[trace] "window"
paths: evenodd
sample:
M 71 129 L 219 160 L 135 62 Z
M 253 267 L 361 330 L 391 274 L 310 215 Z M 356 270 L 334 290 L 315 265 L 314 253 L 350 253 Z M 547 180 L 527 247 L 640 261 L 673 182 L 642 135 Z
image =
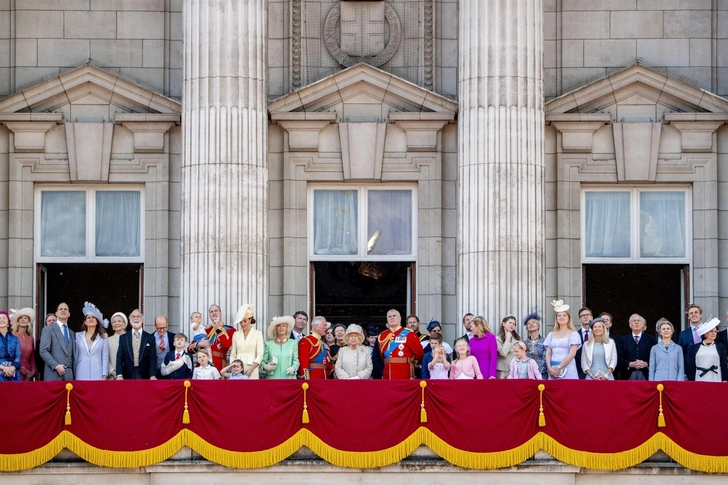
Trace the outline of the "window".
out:
M 413 215 L 416 209 L 416 200 L 414 190 L 410 188 L 396 187 L 381 187 L 371 188 L 358 186 L 342 188 L 336 187 L 319 187 L 311 189 L 313 211 L 309 211 L 312 234 L 310 249 L 311 259 L 318 260 L 344 259 L 349 260 L 363 259 L 378 260 L 414 260 L 416 256 L 416 220 Z
M 586 262 L 610 261 L 617 262 L 642 262 L 689 263 L 689 206 L 689 189 L 635 188 L 626 189 L 606 188 L 591 188 L 583 192 L 582 206 L 583 258 Z
M 40 263 L 61 260 L 78 262 L 91 261 L 136 261 L 143 262 L 143 246 L 142 227 L 143 219 L 141 190 L 94 188 L 68 190 L 64 188 L 44 188 L 39 190 L 37 206 L 41 209 L 36 212 L 39 238 L 36 251 L 36 256 Z

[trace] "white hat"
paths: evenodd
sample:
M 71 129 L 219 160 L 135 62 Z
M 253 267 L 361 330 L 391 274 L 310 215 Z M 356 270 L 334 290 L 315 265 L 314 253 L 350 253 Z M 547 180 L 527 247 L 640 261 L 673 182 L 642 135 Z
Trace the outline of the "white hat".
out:
M 120 316 L 124 322 L 124 328 L 126 328 L 127 327 L 129 322 L 127 317 L 124 313 L 120 312 L 116 312 L 111 316 L 110 321 L 114 319 L 116 316 Z
M 565 305 L 563 301 L 564 300 L 555 300 L 551 302 L 551 303 L 554 308 L 554 311 L 558 313 L 561 312 L 565 312 L 569 310 L 569 305 Z
M 701 336 L 706 334 L 709 331 L 716 327 L 720 324 L 720 320 L 718 318 L 714 318 L 709 321 L 700 324 L 697 329 L 697 335 Z
M 267 335 L 269 340 L 275 339 L 276 335 L 276 327 L 282 324 L 287 326 L 287 337 L 291 332 L 295 321 L 292 316 L 278 316 L 274 317 L 271 323 L 267 329 Z
M 99 309 L 93 304 L 89 302 L 85 302 L 84 306 L 83 311 L 84 316 L 92 315 L 96 318 L 97 322 L 105 328 L 108 328 L 109 321 L 103 319 L 103 316 Z
M 356 324 L 351 324 L 347 327 L 344 339 L 345 343 L 348 339 L 348 336 L 353 333 L 359 335 L 360 339 L 359 343 L 361 344 L 364 340 L 365 338 L 364 333 L 361 326 L 360 326 Z
M 10 318 L 10 322 L 14 329 L 17 327 L 17 321 L 20 316 L 28 316 L 30 320 L 30 324 L 34 323 L 35 317 L 35 311 L 31 308 L 27 307 L 16 311 L 12 309 L 10 309 L 11 314 Z
M 241 323 L 244 318 L 252 318 L 254 315 L 254 310 L 251 304 L 246 304 L 241 306 L 238 311 L 235 318 L 234 323 L 236 326 Z

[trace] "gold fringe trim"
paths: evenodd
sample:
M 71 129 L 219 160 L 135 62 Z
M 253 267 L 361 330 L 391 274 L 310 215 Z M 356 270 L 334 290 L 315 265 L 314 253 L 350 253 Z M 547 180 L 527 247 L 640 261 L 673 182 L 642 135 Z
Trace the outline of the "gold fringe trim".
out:
M 574 450 L 560 444 L 541 431 L 525 443 L 513 449 L 487 453 L 477 453 L 452 447 L 428 429 L 420 427 L 407 438 L 391 448 L 370 452 L 355 452 L 338 450 L 329 446 L 307 429 L 302 429 L 283 443 L 270 449 L 254 452 L 239 452 L 224 450 L 210 444 L 188 429 L 183 429 L 166 443 L 150 449 L 126 452 L 104 450 L 88 445 L 68 431 L 63 431 L 47 445 L 27 453 L 0 455 L 0 472 L 13 472 L 25 470 L 39 466 L 53 459 L 65 447 L 93 465 L 115 468 L 133 468 L 147 466 L 167 460 L 186 445 L 208 460 L 226 467 L 246 469 L 271 466 L 283 461 L 305 445 L 323 459 L 335 466 L 351 468 L 377 468 L 396 463 L 408 456 L 419 446 L 424 444 L 449 463 L 463 468 L 476 469 L 491 469 L 513 467 L 533 457 L 541 449 L 567 465 L 600 470 L 618 470 L 634 466 L 642 462 L 661 449 L 682 466 L 692 470 L 710 473 L 728 473 L 728 456 L 709 456 L 688 452 L 660 431 L 640 446 L 626 451 L 615 453 L 598 453 Z

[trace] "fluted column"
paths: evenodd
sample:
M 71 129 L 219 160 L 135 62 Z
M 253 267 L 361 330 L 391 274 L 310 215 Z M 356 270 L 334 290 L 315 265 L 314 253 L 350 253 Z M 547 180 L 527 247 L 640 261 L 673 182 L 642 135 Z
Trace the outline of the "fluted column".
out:
M 460 111 L 458 123 L 459 134 L 458 203 L 458 315 L 468 312 L 484 315 L 494 330 L 504 316 L 514 313 L 519 320 L 531 310 L 548 311 L 544 306 L 544 174 L 542 60 L 542 0 L 460 0 L 459 37 L 459 89 Z
M 236 309 L 244 303 L 253 303 L 259 322 L 267 317 L 268 282 L 267 241 L 268 172 L 267 163 L 266 42 L 266 0 L 184 0 L 184 87 L 183 110 L 184 142 L 181 204 L 182 314 L 187 325 L 189 312 L 201 311 L 206 319 L 206 308 L 214 302 L 220 305 L 225 323 L 232 323 Z

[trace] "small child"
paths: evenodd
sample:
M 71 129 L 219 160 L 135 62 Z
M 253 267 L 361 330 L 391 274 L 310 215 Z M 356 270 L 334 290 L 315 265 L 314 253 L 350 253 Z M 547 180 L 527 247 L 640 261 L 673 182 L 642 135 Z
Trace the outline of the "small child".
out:
M 510 371 L 508 379 L 531 379 L 542 380 L 542 376 L 539 370 L 536 361 L 527 356 L 527 345 L 522 341 L 518 341 L 514 343 L 513 350 L 515 357 L 511 360 L 510 367 Z
M 460 338 L 455 343 L 455 349 L 456 356 L 450 368 L 450 379 L 483 379 L 483 376 L 481 372 L 476 358 L 470 355 L 470 348 L 468 343 L 464 338 Z
M 244 369 L 244 365 L 242 361 L 236 358 L 231 364 L 227 366 L 222 369 L 221 374 L 225 379 L 232 380 L 243 380 L 248 379 L 248 376 L 244 374 L 243 369 Z
M 186 379 L 192 377 L 193 369 L 192 359 L 186 351 L 187 345 L 187 339 L 186 335 L 182 333 L 177 333 L 174 338 L 174 350 L 170 350 L 166 355 L 160 369 L 163 378 L 168 379 Z
M 209 355 L 203 350 L 199 350 L 196 355 L 199 366 L 194 369 L 193 379 L 206 380 L 217 380 L 221 378 L 219 371 L 213 366 L 209 364 Z
M 204 338 L 206 334 L 204 326 L 202 324 L 202 314 L 199 312 L 193 312 L 190 317 L 191 325 L 191 340 L 194 341 L 199 341 L 199 337 L 197 340 L 194 337 L 201 336 Z
M 448 379 L 448 372 L 451 366 L 449 357 L 443 345 L 441 333 L 431 332 L 429 340 L 431 351 L 424 354 L 422 362 L 422 379 Z

